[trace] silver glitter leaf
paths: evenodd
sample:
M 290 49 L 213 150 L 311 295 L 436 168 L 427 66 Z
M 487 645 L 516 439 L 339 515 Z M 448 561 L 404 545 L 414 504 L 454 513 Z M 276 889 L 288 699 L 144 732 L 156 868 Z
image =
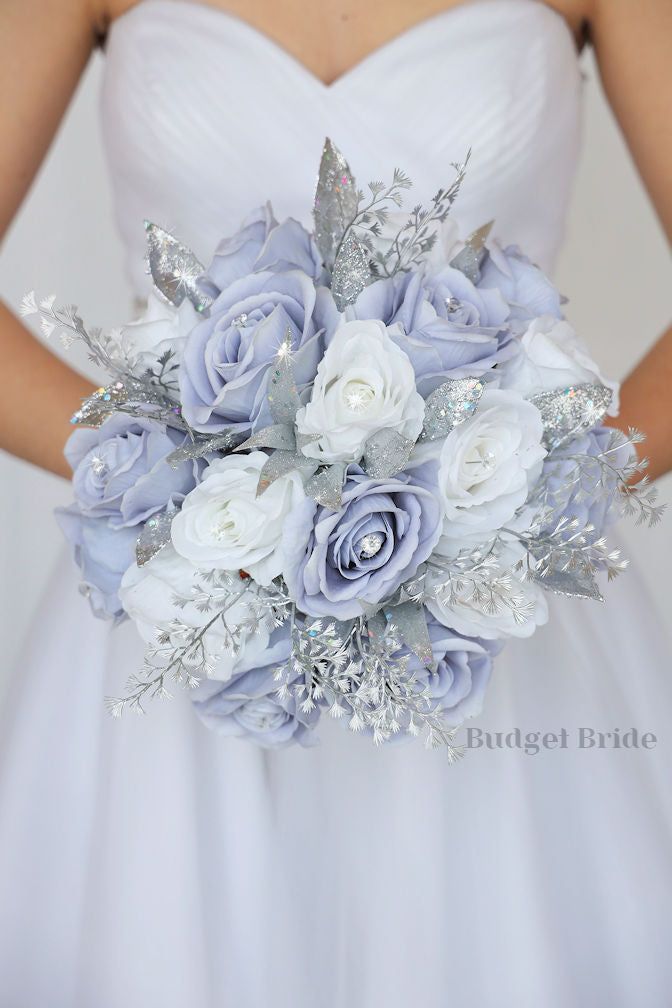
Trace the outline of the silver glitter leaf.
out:
M 114 411 L 122 411 L 130 414 L 172 421 L 177 426 L 181 425 L 179 409 L 161 393 L 149 383 L 133 377 L 125 377 L 100 388 L 83 400 L 82 405 L 72 416 L 70 422 L 75 425 L 82 424 L 93 427 L 99 427 Z M 152 407 L 151 411 L 146 410 L 147 406 Z
M 333 269 L 331 290 L 338 310 L 342 311 L 346 306 L 353 303 L 361 292 L 370 284 L 373 279 L 369 259 L 369 254 L 365 246 L 355 238 L 352 233 L 348 233 L 341 244 Z
M 144 565 L 171 541 L 171 526 L 175 511 L 171 512 L 162 512 L 151 517 L 147 520 L 136 542 L 136 562 L 139 567 Z
M 267 395 L 270 411 L 276 425 L 293 425 L 298 410 L 301 405 L 297 390 L 292 363 L 291 342 L 291 330 L 288 329 L 285 340 L 278 351 L 275 362 L 268 371 Z
M 147 254 L 149 270 L 156 288 L 168 302 L 177 307 L 187 298 L 199 312 L 204 311 L 210 304 L 212 299 L 198 289 L 197 280 L 205 270 L 192 251 L 181 243 L 171 234 L 152 222 L 144 221 L 147 234 Z
M 611 403 L 612 391 L 600 384 L 585 383 L 574 386 L 549 391 L 533 396 L 530 400 L 541 412 L 545 433 L 544 439 L 546 443 L 556 445 L 564 439 L 600 423 Z
M 69 421 L 74 425 L 82 424 L 93 427 L 99 427 L 114 410 L 117 405 L 128 402 L 129 396 L 129 391 L 126 384 L 121 381 L 116 381 L 110 385 L 100 388 L 83 400 L 82 405 L 73 415 Z
M 408 601 L 387 610 L 385 614 L 389 622 L 395 625 L 402 639 L 409 649 L 415 653 L 426 666 L 433 664 L 433 656 L 424 607 L 420 604 Z
M 258 448 L 284 449 L 292 451 L 296 450 L 296 441 L 294 429 L 290 424 L 280 424 L 270 425 L 257 432 L 237 447 L 234 451 L 243 451 Z
M 387 627 L 387 622 L 383 613 L 379 610 L 366 617 L 366 621 L 367 631 L 370 637 L 380 640 L 384 637 Z
M 313 215 L 315 226 L 315 239 L 326 266 L 330 270 L 334 263 L 337 250 L 348 226 L 356 215 L 358 207 L 358 195 L 355 179 L 346 160 L 330 139 L 326 138 L 324 143 L 314 201 Z
M 558 595 L 600 601 L 604 600 L 594 576 L 591 571 L 585 568 L 564 569 L 560 568 L 548 569 L 543 575 L 532 574 L 531 579 L 544 588 Z
M 450 265 L 463 273 L 475 285 L 480 279 L 480 267 L 486 254 L 485 243 L 491 231 L 494 221 L 490 221 L 476 230 L 467 238 L 464 248 L 451 260 Z
M 304 488 L 307 496 L 312 498 L 319 504 L 332 510 L 337 510 L 341 507 L 342 499 L 342 490 L 346 468 L 345 464 L 338 463 L 319 469 L 305 484 Z
M 183 462 L 201 458 L 212 452 L 232 448 L 236 443 L 236 438 L 232 431 L 224 431 L 206 439 L 182 446 L 176 449 L 167 456 L 166 461 L 173 468 L 178 468 Z
M 303 473 L 312 473 L 315 464 L 311 462 L 301 453 L 296 451 L 280 450 L 275 450 L 269 457 L 260 472 L 256 496 L 261 496 L 271 485 L 274 481 L 292 471 L 297 470 Z
M 427 397 L 425 404 L 424 425 L 420 437 L 424 440 L 433 440 L 443 437 L 474 414 L 485 387 L 483 382 L 475 378 L 449 379 Z
M 392 476 L 399 472 L 406 466 L 415 442 L 407 438 L 390 428 L 384 428 L 373 435 L 366 441 L 362 466 L 366 473 L 373 478 L 382 479 Z

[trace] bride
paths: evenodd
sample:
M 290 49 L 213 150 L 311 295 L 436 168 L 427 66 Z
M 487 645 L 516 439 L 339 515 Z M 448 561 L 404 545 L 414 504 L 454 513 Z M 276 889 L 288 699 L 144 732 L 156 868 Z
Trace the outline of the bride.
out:
M 672 851 L 670 658 L 634 571 L 615 584 L 605 608 L 555 599 L 550 623 L 531 640 L 509 644 L 501 656 L 475 737 L 488 741 L 451 768 L 442 754 L 404 745 L 380 748 L 328 721 L 318 748 L 268 751 L 205 730 L 184 695 L 154 708 L 148 720 L 107 718 L 102 701 L 141 660 L 141 645 L 129 623 L 115 628 L 91 618 L 71 562 L 55 571 L 37 645 L 23 656 L 20 681 L 5 716 L 0 771 L 0 1008 L 220 1008 L 406 1008 L 411 1005 L 662 1008 L 671 1002 Z M 277 216 L 304 217 L 323 138 L 332 135 L 360 179 L 379 178 L 398 162 L 413 178 L 418 201 L 428 199 L 469 145 L 475 152 L 456 212 L 463 234 L 494 217 L 497 238 L 519 244 L 544 268 L 552 267 L 578 151 L 581 45 L 594 44 L 605 87 L 662 222 L 672 232 L 669 46 L 672 14 L 668 0 L 474 0 L 447 6 L 445 0 L 343 2 L 150 0 L 4 0 L 0 13 L 1 168 L 0 224 L 7 226 L 28 188 L 94 46 L 101 45 L 107 58 L 101 113 L 118 219 L 136 297 L 146 296 L 143 217 L 165 222 L 204 258 L 249 208 L 272 196 Z M 73 405 L 90 391 L 88 382 L 46 351 L 6 308 L 0 308 L 5 380 L 0 401 L 0 437 L 6 450 L 67 478 L 63 450 Z M 623 384 L 620 423 L 646 430 L 653 477 L 672 469 L 671 330 Z M 536 755 L 525 737 L 565 731 L 568 744 Z M 651 747 L 614 746 L 632 728 L 655 737 Z M 29 413 L 31 425 L 16 425 L 13 417 Z

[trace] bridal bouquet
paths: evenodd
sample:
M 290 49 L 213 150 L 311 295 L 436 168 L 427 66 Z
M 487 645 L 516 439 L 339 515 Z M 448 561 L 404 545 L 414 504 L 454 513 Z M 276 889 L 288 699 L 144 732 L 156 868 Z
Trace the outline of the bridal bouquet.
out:
M 490 243 L 488 225 L 461 241 L 449 215 L 465 173 L 466 160 L 428 206 L 401 213 L 402 195 L 411 182 L 398 170 L 389 185 L 373 181 L 364 195 L 340 152 L 326 140 L 313 207 L 314 234 L 291 218 L 278 224 L 269 204 L 252 213 L 236 234 L 221 241 L 207 269 L 171 234 L 147 222 L 148 262 L 154 286 L 144 316 L 117 331 L 86 330 L 75 308 L 27 295 L 23 311 L 40 313 L 43 332 L 82 341 L 111 378 L 77 410 L 66 454 L 72 466 L 75 503 L 57 516 L 81 570 L 82 586 L 98 616 L 133 620 L 147 645 L 145 667 L 130 677 L 127 695 L 108 701 L 114 715 L 168 692 L 174 681 L 191 688 L 197 713 L 214 729 L 268 746 L 311 742 L 325 712 L 382 743 L 408 732 L 455 754 L 454 729 L 479 711 L 497 650 L 508 637 L 527 637 L 547 619 L 547 592 L 601 600 L 597 574 L 616 575 L 626 563 L 604 540 L 604 528 L 625 510 L 653 523 L 661 510 L 634 454 L 640 433 L 622 434 L 601 424 L 617 407 L 617 387 L 604 379 L 562 314 L 561 299 L 547 277 L 516 248 Z

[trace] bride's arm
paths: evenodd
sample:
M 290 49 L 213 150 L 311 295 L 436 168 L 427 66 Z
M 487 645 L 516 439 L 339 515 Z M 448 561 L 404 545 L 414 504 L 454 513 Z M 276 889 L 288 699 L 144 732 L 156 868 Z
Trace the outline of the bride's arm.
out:
M 0 236 L 4 235 L 46 153 L 97 39 L 92 0 L 2 0 L 0 7 L 0 227 Z M 0 400 L 0 447 L 41 467 L 65 476 L 69 471 L 61 452 L 70 430 L 68 419 L 79 400 L 91 390 L 90 383 L 54 356 L 0 302 L 0 356 L 3 378 Z
M 672 68 L 669 61 L 672 48 L 672 0 L 593 0 L 589 14 L 590 32 L 605 90 L 641 176 L 668 236 L 672 241 Z M 621 414 L 615 422 L 624 429 L 631 424 L 647 433 L 645 451 L 650 460 L 649 475 L 653 478 L 672 470 L 672 328 L 662 336 L 623 384 L 621 395 Z M 627 235 L 617 235 L 617 217 L 615 213 L 614 240 L 628 241 Z M 636 292 L 623 291 L 621 296 L 636 296 Z

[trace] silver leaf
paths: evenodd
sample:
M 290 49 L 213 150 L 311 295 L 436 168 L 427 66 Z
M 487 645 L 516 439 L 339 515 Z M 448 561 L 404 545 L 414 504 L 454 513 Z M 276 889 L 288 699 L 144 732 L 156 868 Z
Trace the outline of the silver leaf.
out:
M 204 457 L 211 452 L 232 448 L 236 443 L 236 438 L 232 431 L 223 431 L 205 439 L 179 447 L 169 454 L 166 460 L 172 468 L 178 468 L 183 462 Z
M 145 221 L 145 228 L 147 233 L 148 265 L 155 286 L 167 301 L 178 308 L 187 297 L 198 311 L 204 311 L 211 303 L 212 299 L 198 290 L 197 281 L 205 269 L 191 250 L 182 244 L 171 234 L 152 222 Z
M 136 561 L 139 568 L 145 564 L 171 541 L 171 526 L 175 511 L 171 512 L 162 512 L 151 517 L 147 520 L 136 542 Z
M 293 369 L 291 347 L 291 330 L 288 329 L 285 339 L 279 350 L 274 364 L 269 368 L 267 382 L 267 395 L 270 411 L 276 425 L 294 425 L 296 414 L 301 404 L 298 394 Z
M 373 435 L 366 441 L 362 466 L 366 473 L 373 478 L 382 479 L 392 476 L 400 471 L 406 466 L 415 442 L 405 437 L 390 428 L 384 428 Z
M 445 436 L 454 428 L 474 414 L 485 386 L 480 380 L 472 378 L 449 379 L 428 396 L 425 403 L 424 425 L 420 437 L 424 440 L 433 440 Z
M 389 622 L 396 626 L 402 639 L 409 649 L 420 658 L 424 665 L 428 666 L 433 663 L 433 656 L 424 607 L 420 604 L 408 601 L 386 610 L 385 614 Z
M 587 568 L 575 568 L 571 569 L 554 568 L 546 570 L 543 574 L 531 573 L 531 579 L 544 588 L 558 595 L 603 601 L 603 597 L 593 574 Z
M 282 449 L 292 451 L 296 450 L 296 441 L 294 429 L 290 424 L 275 424 L 262 429 L 254 434 L 237 447 L 234 451 L 243 451 L 258 448 Z
M 307 496 L 312 498 L 319 504 L 332 510 L 337 510 L 341 507 L 342 499 L 342 490 L 346 467 L 344 463 L 337 463 L 321 469 L 307 481 L 304 488 Z
M 256 495 L 261 496 L 271 485 L 278 478 L 292 471 L 297 470 L 302 473 L 312 473 L 316 465 L 311 462 L 300 452 L 284 450 L 275 450 L 269 457 L 260 472 Z
M 332 269 L 338 247 L 348 226 L 356 215 L 358 207 L 358 199 L 356 182 L 346 160 L 330 139 L 326 138 L 324 143 L 314 201 L 313 215 L 315 226 L 315 238 L 327 269 Z
M 73 425 L 82 424 L 93 427 L 99 427 L 114 410 L 115 406 L 129 401 L 130 392 L 126 382 L 116 381 L 110 385 L 100 388 L 83 400 L 82 405 L 73 415 L 70 421 Z
M 585 383 L 561 389 L 551 390 L 531 397 L 530 401 L 540 410 L 544 426 L 546 444 L 556 446 L 563 440 L 600 423 L 611 403 L 612 391 L 600 384 Z
M 451 260 L 450 265 L 463 273 L 475 285 L 480 279 L 480 268 L 486 253 L 485 244 L 493 225 L 494 221 L 490 221 L 476 230 L 467 238 L 464 248 Z
M 348 233 L 342 243 L 333 269 L 331 290 L 338 310 L 342 311 L 346 306 L 353 303 L 361 292 L 370 284 L 373 278 L 370 267 L 368 250 L 354 237 L 353 233 Z
M 369 615 L 366 622 L 368 634 L 373 639 L 379 640 L 383 638 L 387 627 L 387 623 L 383 613 L 378 610 Z
M 71 424 L 83 424 L 93 427 L 98 427 L 114 412 L 122 409 L 126 412 L 131 412 L 130 407 L 146 404 L 159 411 L 160 417 L 165 419 L 169 417 L 174 421 L 175 425 L 179 425 L 179 408 L 169 405 L 169 401 L 147 383 L 132 377 L 125 377 L 98 389 L 84 400 L 81 407 L 71 417 Z M 146 412 L 147 417 L 157 413 Z M 138 414 L 142 416 L 142 408 Z

